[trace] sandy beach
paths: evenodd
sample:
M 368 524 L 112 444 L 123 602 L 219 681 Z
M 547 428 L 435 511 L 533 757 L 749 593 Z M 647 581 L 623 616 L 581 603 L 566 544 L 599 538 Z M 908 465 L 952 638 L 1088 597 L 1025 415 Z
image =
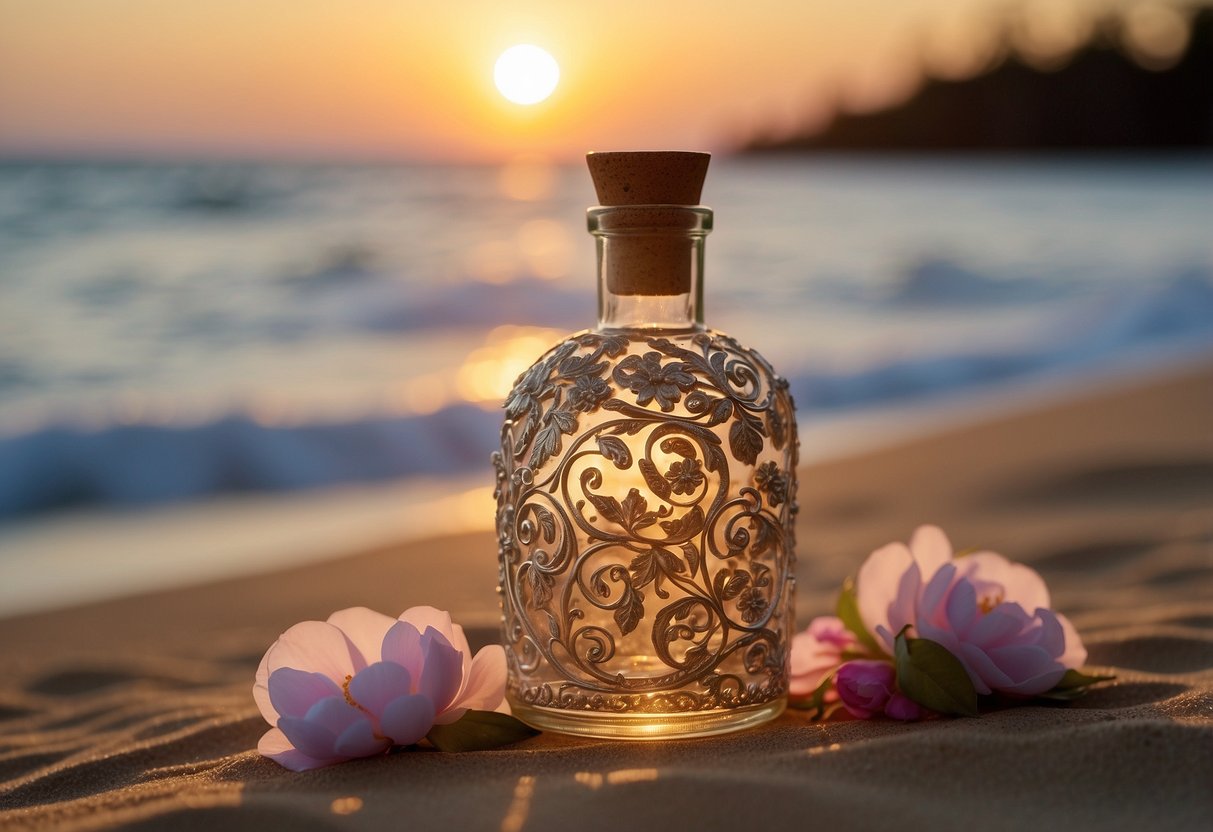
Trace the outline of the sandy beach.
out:
M 286 772 L 253 750 L 266 727 L 250 698 L 253 674 L 263 650 L 290 624 L 357 604 L 393 613 L 420 602 L 450 609 L 480 644 L 495 639 L 495 543 L 484 531 L 387 547 L 299 568 L 0 621 L 0 825 L 7 829 L 371 829 L 459 830 L 856 828 L 861 829 L 1208 829 L 1213 820 L 1213 365 L 1128 386 L 1105 390 L 864 455 L 813 465 L 814 449 L 805 447 L 800 496 L 798 616 L 802 624 L 830 610 L 837 588 L 871 550 L 929 521 L 945 527 L 957 548 L 988 547 L 1036 567 L 1085 639 L 1092 667 L 1118 678 L 1069 706 L 1036 705 L 985 713 L 979 718 L 902 724 L 885 721 L 813 721 L 794 711 L 767 726 L 722 738 L 651 744 L 583 740 L 547 734 L 498 751 L 463 754 L 403 753 L 304 774 Z

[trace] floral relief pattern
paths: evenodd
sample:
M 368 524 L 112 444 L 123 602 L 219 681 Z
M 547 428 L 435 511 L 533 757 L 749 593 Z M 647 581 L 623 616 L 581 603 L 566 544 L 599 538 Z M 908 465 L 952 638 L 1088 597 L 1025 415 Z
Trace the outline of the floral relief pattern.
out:
M 707 332 L 655 338 L 633 330 L 627 334 L 579 333 L 553 349 L 519 378 L 506 402 L 501 453 L 494 454 L 502 604 L 512 697 L 535 707 L 617 712 L 681 712 L 759 704 L 784 695 L 790 636 L 796 443 L 793 407 L 786 385 L 760 357 L 723 335 Z M 630 657 L 637 653 L 654 657 L 648 666 L 636 667 Z

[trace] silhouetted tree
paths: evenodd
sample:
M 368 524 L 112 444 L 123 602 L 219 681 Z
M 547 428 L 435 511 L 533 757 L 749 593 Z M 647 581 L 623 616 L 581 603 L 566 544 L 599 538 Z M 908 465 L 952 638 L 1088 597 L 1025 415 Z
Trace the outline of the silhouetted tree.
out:
M 917 93 L 903 104 L 870 114 L 841 114 L 821 132 L 776 142 L 755 142 L 744 149 L 749 152 L 834 151 L 1085 151 L 1213 150 L 1213 9 L 1203 8 L 1194 15 L 1187 47 L 1173 66 L 1157 72 L 1142 67 L 1101 35 L 1080 49 L 1064 67 L 1051 72 L 1037 69 L 1013 54 L 998 66 L 965 80 L 928 79 Z

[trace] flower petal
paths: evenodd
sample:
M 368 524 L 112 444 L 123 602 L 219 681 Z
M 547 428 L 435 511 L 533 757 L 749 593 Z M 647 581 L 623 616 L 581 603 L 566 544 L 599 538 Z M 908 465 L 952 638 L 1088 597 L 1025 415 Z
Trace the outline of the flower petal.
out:
M 890 697 L 884 708 L 885 716 L 902 721 L 914 721 L 920 719 L 924 713 L 924 709 L 917 703 L 900 693 L 894 692 Z
M 354 706 L 349 704 L 343 695 L 322 700 L 312 707 L 308 712 L 305 718 L 308 723 L 322 727 L 331 733 L 334 740 L 352 724 L 360 720 L 366 721 L 368 718 L 366 714 Z M 288 736 L 294 739 L 289 732 L 284 728 Z M 296 747 L 303 747 L 296 743 Z
M 283 717 L 279 720 L 278 727 L 292 744 L 305 755 L 318 759 L 335 759 L 337 756 L 334 749 L 336 735 L 324 726 L 310 721 L 304 718 Z
M 1029 628 L 1032 621 L 1021 606 L 1011 603 L 1001 603 L 978 619 L 966 636 L 966 640 L 981 647 L 987 651 L 995 647 L 1006 646 L 1016 642 L 1019 635 Z
M 909 548 L 915 561 L 918 565 L 923 579 L 929 581 L 938 569 L 952 560 L 953 554 L 952 546 L 945 533 L 939 527 L 932 525 L 923 525 L 916 529 L 910 541 Z
M 411 679 L 414 684 L 420 679 L 424 656 L 421 650 L 421 633 L 413 624 L 399 620 L 385 634 L 382 644 L 382 657 L 384 661 L 393 662 L 405 668 L 410 674 Z
M 392 743 L 384 737 L 377 737 L 369 720 L 363 719 L 350 725 L 337 739 L 334 746 L 335 752 L 339 755 L 350 758 L 365 757 L 379 754 L 387 750 Z
M 917 607 L 917 617 L 924 617 L 931 621 L 942 625 L 948 618 L 945 609 L 941 609 L 955 578 L 956 568 L 952 563 L 944 563 L 934 574 L 923 589 Z
M 914 568 L 913 556 L 904 544 L 892 543 L 874 551 L 864 562 L 857 575 L 856 588 L 856 601 L 862 619 L 871 633 L 877 634 L 882 627 L 896 634 L 890 619 L 890 609 L 898 602 L 900 585 L 903 577 Z M 893 641 L 878 635 L 887 650 L 892 653 Z M 912 587 L 916 598 L 918 587 Z
M 269 668 L 268 670 L 269 649 L 263 656 L 256 672 L 253 690 L 253 697 L 264 719 L 271 725 L 275 725 L 280 715 L 273 706 L 269 695 L 268 686 Z
M 1082 667 L 1087 661 L 1088 653 L 1077 631 L 1069 620 L 1063 615 L 1059 613 L 1053 613 L 1065 634 L 1065 650 L 1056 660 L 1067 669 L 1076 669 Z
M 421 633 L 432 627 L 440 633 L 454 647 L 453 623 L 449 613 L 430 606 L 414 606 L 401 613 L 398 620 L 410 623 Z
M 1034 619 L 1040 622 L 1040 626 L 1035 641 L 1046 653 L 1055 659 L 1064 654 L 1066 646 L 1066 634 L 1056 614 L 1047 609 L 1039 608 L 1035 610 Z
M 440 714 L 450 706 L 463 685 L 462 655 L 452 647 L 442 635 L 433 628 L 429 628 L 421 636 L 421 650 L 424 656 L 424 664 L 417 685 L 417 692 L 427 697 L 433 703 L 436 714 Z
M 962 579 L 956 583 L 947 599 L 946 606 L 946 619 L 948 624 L 956 634 L 966 634 L 977 618 L 977 602 L 975 590 L 969 581 Z
M 446 710 L 438 714 L 434 719 L 434 725 L 448 725 L 458 721 L 467 713 L 468 708 L 449 706 Z
M 348 689 L 351 697 L 364 709 L 379 719 L 386 705 L 396 698 L 411 693 L 411 675 L 407 669 L 393 662 L 378 662 L 357 673 L 350 682 Z
M 962 558 L 960 562 L 962 573 L 978 582 L 999 584 L 1003 589 L 1003 601 L 1019 603 L 1026 611 L 1050 607 L 1049 593 L 1044 581 L 1036 571 L 1022 564 L 1012 562 L 995 552 L 983 551 Z
M 471 662 L 464 687 L 454 704 L 462 708 L 482 710 L 493 710 L 499 707 L 504 697 L 507 674 L 506 658 L 502 645 L 488 645 L 477 652 Z
M 313 706 L 322 699 L 330 697 L 341 697 L 342 691 L 333 681 L 323 674 L 298 670 L 291 668 L 280 668 L 269 675 L 268 692 L 273 707 L 280 716 L 304 717 Z
M 1065 668 L 1055 666 L 1055 667 L 1001 689 L 1005 693 L 1027 696 L 1034 696 L 1049 691 L 1057 685 L 1065 673 Z
M 994 688 L 1002 688 L 1013 683 L 995 664 L 979 646 L 962 642 L 955 650 L 951 651 L 964 665 L 976 690 L 979 695 L 986 695 L 991 693 Z
M 295 748 L 280 729 L 272 728 L 263 735 L 258 744 L 258 751 L 264 756 L 271 759 L 289 770 L 299 772 L 322 767 L 344 761 L 340 758 L 329 758 L 323 759 L 311 757 Z
M 396 698 L 386 706 L 381 717 L 381 730 L 395 745 L 411 745 L 424 737 L 434 724 L 435 710 L 431 701 L 423 695 L 407 695 Z
M 356 651 L 340 629 L 326 622 L 304 621 L 291 627 L 271 646 L 265 658 L 269 675 L 279 668 L 289 667 L 304 671 L 321 673 L 340 685 L 349 676 L 356 672 Z
M 1008 684 L 993 686 L 998 690 L 1011 693 L 1033 694 L 1042 693 L 1055 686 L 1066 670 L 1042 649 L 1035 645 L 1012 645 L 988 650 L 989 657 L 1011 679 Z
M 365 607 L 353 607 L 336 612 L 329 616 L 327 622 L 339 628 L 358 651 L 364 660 L 364 666 L 369 665 L 381 660 L 381 648 L 385 634 L 396 623 L 396 619 Z

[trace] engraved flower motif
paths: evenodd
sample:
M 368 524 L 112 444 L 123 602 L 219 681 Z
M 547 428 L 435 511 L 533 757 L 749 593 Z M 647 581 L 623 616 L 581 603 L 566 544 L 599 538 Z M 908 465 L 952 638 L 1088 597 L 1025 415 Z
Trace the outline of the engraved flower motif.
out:
M 505 401 L 506 418 L 515 420 L 532 410 L 539 407 L 539 399 L 546 395 L 550 390 L 551 386 L 548 382 L 550 368 L 545 361 L 533 366 L 522 375 L 518 380 Z
M 663 412 L 671 412 L 683 393 L 689 391 L 697 384 L 694 377 L 689 371 L 689 365 L 674 360 L 662 366 L 660 352 L 650 351 L 641 356 L 632 355 L 624 358 L 614 370 L 613 377 L 616 383 L 626 387 L 637 395 L 637 405 L 644 406 L 656 399 Z
M 788 483 L 786 475 L 781 471 L 775 462 L 768 461 L 759 466 L 754 475 L 755 484 L 759 490 L 767 493 L 768 504 L 772 507 L 776 507 L 782 504 L 786 498 Z
M 749 587 L 742 591 L 737 600 L 737 606 L 743 621 L 752 624 L 761 618 L 768 608 L 768 601 L 765 595 L 759 588 Z
M 576 378 L 572 386 L 567 389 L 567 402 L 575 411 L 589 412 L 595 409 L 611 395 L 611 388 L 605 380 L 589 375 L 581 375 Z
M 671 483 L 671 489 L 674 494 L 691 494 L 704 482 L 704 477 L 700 470 L 700 462 L 696 459 L 685 459 L 673 463 L 668 472 L 664 475 L 665 479 Z

